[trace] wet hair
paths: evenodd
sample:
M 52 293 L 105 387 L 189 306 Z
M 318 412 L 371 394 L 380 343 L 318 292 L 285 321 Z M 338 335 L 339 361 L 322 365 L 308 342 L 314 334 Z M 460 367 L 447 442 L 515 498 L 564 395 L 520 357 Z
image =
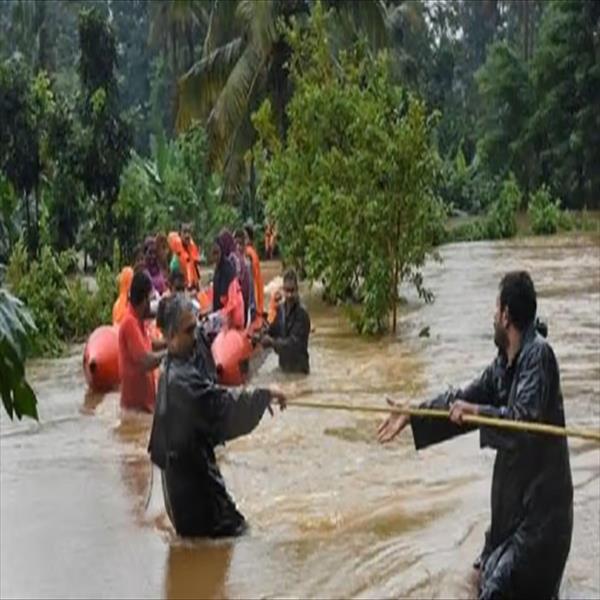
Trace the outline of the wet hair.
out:
M 223 229 L 217 237 L 215 242 L 219 247 L 222 255 L 225 259 L 227 257 L 236 250 L 235 242 L 234 238 L 229 230 Z
M 145 271 L 139 270 L 133 275 L 130 291 L 130 301 L 132 305 L 137 306 L 141 304 L 148 296 L 152 290 L 153 287 L 151 279 Z
M 293 283 L 296 288 L 298 288 L 298 280 L 296 272 L 294 269 L 288 269 L 285 273 L 283 277 L 283 282 L 285 283 L 286 282 Z
M 134 271 L 138 265 L 143 264 L 145 260 L 144 255 L 144 248 L 142 243 L 135 245 L 133 251 L 133 255 Z
M 166 311 L 167 305 L 171 297 L 169 296 L 164 296 L 159 302 L 157 310 L 156 319 L 156 324 L 158 328 L 162 331 L 164 331 L 166 327 Z
M 193 302 L 184 295 L 179 293 L 172 296 L 162 299 L 159 304 L 157 316 L 157 324 L 168 339 L 172 338 L 176 333 L 180 323 L 183 313 L 187 310 L 194 312 Z
M 170 275 L 169 279 L 169 283 L 172 290 L 177 291 L 185 291 L 185 278 L 183 274 L 180 270 L 173 270 Z
M 534 320 L 536 316 L 537 306 L 537 302 L 536 293 L 533 282 L 529 274 L 525 271 L 515 271 L 505 274 L 500 283 L 500 310 L 508 306 L 509 317 L 511 321 L 519 331 L 523 332 Z
M 249 240 L 252 242 L 254 241 L 254 229 L 252 225 L 248 224 L 244 226 L 244 229 L 247 235 Z

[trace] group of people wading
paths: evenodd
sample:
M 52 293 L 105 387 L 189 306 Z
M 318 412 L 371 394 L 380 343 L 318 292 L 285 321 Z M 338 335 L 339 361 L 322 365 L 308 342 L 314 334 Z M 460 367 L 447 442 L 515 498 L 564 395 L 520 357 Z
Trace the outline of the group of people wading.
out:
M 185 537 L 238 535 L 246 529 L 246 522 L 226 489 L 215 456 L 215 447 L 254 430 L 267 409 L 273 415 L 272 406 L 286 407 L 286 396 L 275 388 L 227 389 L 218 385 L 210 350 L 210 336 L 218 326 L 245 327 L 258 315 L 266 320 L 253 339 L 278 352 L 281 370 L 309 373 L 308 341 L 311 321 L 299 300 L 297 276 L 289 270 L 283 278 L 283 290 L 273 296 L 268 316 L 264 313 L 264 300 L 259 261 L 248 229 L 244 236 L 223 231 L 215 241 L 211 255 L 215 266 L 210 310 L 206 311 L 206 297 L 199 299 L 199 255 L 188 229 L 182 227 L 180 248 L 167 237 L 172 256 L 168 283 L 160 276 L 166 260 L 160 239 L 144 243 L 144 261 L 132 276 L 128 303 L 114 307 L 120 315 L 119 345 L 123 370 L 122 406 L 154 410 L 149 449 L 152 462 L 161 469 L 166 510 L 178 534 Z M 491 496 L 491 521 L 482 551 L 473 566 L 477 577 L 479 598 L 486 600 L 505 598 L 557 598 L 571 542 L 573 519 L 573 487 L 566 439 L 481 426 L 480 433 L 481 446 L 496 449 Z M 536 318 L 537 300 L 533 281 L 525 271 L 507 273 L 500 282 L 494 324 L 494 340 L 499 352 L 481 376 L 466 387 L 446 392 L 421 406 L 449 409 L 449 420 L 410 417 L 393 412 L 379 427 L 377 437 L 383 444 L 391 441 L 409 424 L 417 451 L 475 429 L 462 421 L 466 414 L 565 426 L 565 419 L 557 359 Z M 163 285 L 167 296 L 159 304 L 157 324 L 164 337 L 159 341 L 149 337 L 143 321 L 151 315 L 151 304 Z M 152 371 L 161 364 L 156 405 Z

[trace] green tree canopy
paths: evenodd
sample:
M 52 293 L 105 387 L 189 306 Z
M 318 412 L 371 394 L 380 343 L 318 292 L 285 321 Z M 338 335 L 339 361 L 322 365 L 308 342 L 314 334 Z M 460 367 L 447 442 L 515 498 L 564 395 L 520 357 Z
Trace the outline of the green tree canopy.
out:
M 351 298 L 362 303 L 356 314 L 356 323 L 361 331 L 376 332 L 387 328 L 389 314 L 393 313 L 392 326 L 394 330 L 399 283 L 409 278 L 426 297 L 419 270 L 432 247 L 434 229 L 439 223 L 440 211 L 430 189 L 438 163 L 430 138 L 430 122 L 423 103 L 392 83 L 389 60 L 384 53 L 373 59 L 363 43 L 340 55 L 339 61 L 332 60 L 327 43 L 327 16 L 319 5 L 313 12 L 306 30 L 296 27 L 289 31 L 288 39 L 292 49 L 291 75 L 295 91 L 288 107 L 290 124 L 285 144 L 278 139 L 269 102 L 265 103 L 253 120 L 260 134 L 260 154 L 264 160 L 261 192 L 267 200 L 267 210 L 278 225 L 286 257 L 306 272 L 311 279 L 324 281 L 329 298 L 344 300 Z

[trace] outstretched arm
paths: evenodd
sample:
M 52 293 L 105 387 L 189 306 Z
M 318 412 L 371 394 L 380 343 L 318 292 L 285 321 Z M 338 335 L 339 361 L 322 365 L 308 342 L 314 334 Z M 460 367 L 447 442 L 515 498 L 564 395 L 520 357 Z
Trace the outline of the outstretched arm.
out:
M 219 441 L 226 441 L 250 433 L 259 423 L 266 409 L 272 413 L 270 406 L 272 402 L 278 403 L 282 411 L 286 405 L 286 398 L 281 392 L 264 388 L 259 388 L 252 391 L 246 390 L 234 392 L 220 388 L 216 388 L 215 404 L 212 416 L 215 421 L 216 437 Z
M 475 428 L 471 426 L 464 426 L 455 421 L 423 417 L 410 417 L 393 412 L 380 426 L 378 432 L 378 439 L 382 444 L 392 440 L 410 423 L 416 448 L 420 449 L 468 432 Z M 494 392 L 493 375 L 495 363 L 491 363 L 480 377 L 476 379 L 463 389 L 452 389 L 420 405 L 423 408 L 447 409 L 453 412 L 463 405 L 468 405 L 473 412 L 477 410 L 477 404 L 493 403 Z M 465 412 L 470 409 L 465 408 Z

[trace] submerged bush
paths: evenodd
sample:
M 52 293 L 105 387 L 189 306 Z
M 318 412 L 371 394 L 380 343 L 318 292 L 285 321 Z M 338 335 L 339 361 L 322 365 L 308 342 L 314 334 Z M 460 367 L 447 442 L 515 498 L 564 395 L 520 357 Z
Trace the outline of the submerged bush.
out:
M 15 295 L 22 300 L 29 309 L 38 329 L 33 338 L 33 353 L 45 356 L 56 356 L 64 351 L 66 343 L 83 340 L 87 334 L 100 324 L 110 322 L 111 308 L 116 296 L 116 279 L 110 268 L 105 266 L 100 267 L 96 272 L 97 287 L 96 291 L 90 291 L 84 280 L 77 274 L 65 275 L 76 271 L 77 257 L 73 251 L 56 253 L 47 246 L 42 247 L 39 260 L 29 261 L 23 242 L 17 242 L 10 259 L 6 275 L 8 284 Z
M 528 211 L 530 218 L 532 232 L 537 235 L 552 234 L 557 232 L 561 224 L 561 217 L 560 201 L 557 199 L 553 199 L 547 186 L 543 185 L 532 195 L 529 204 Z M 567 224 L 565 220 L 562 220 L 563 224 Z

